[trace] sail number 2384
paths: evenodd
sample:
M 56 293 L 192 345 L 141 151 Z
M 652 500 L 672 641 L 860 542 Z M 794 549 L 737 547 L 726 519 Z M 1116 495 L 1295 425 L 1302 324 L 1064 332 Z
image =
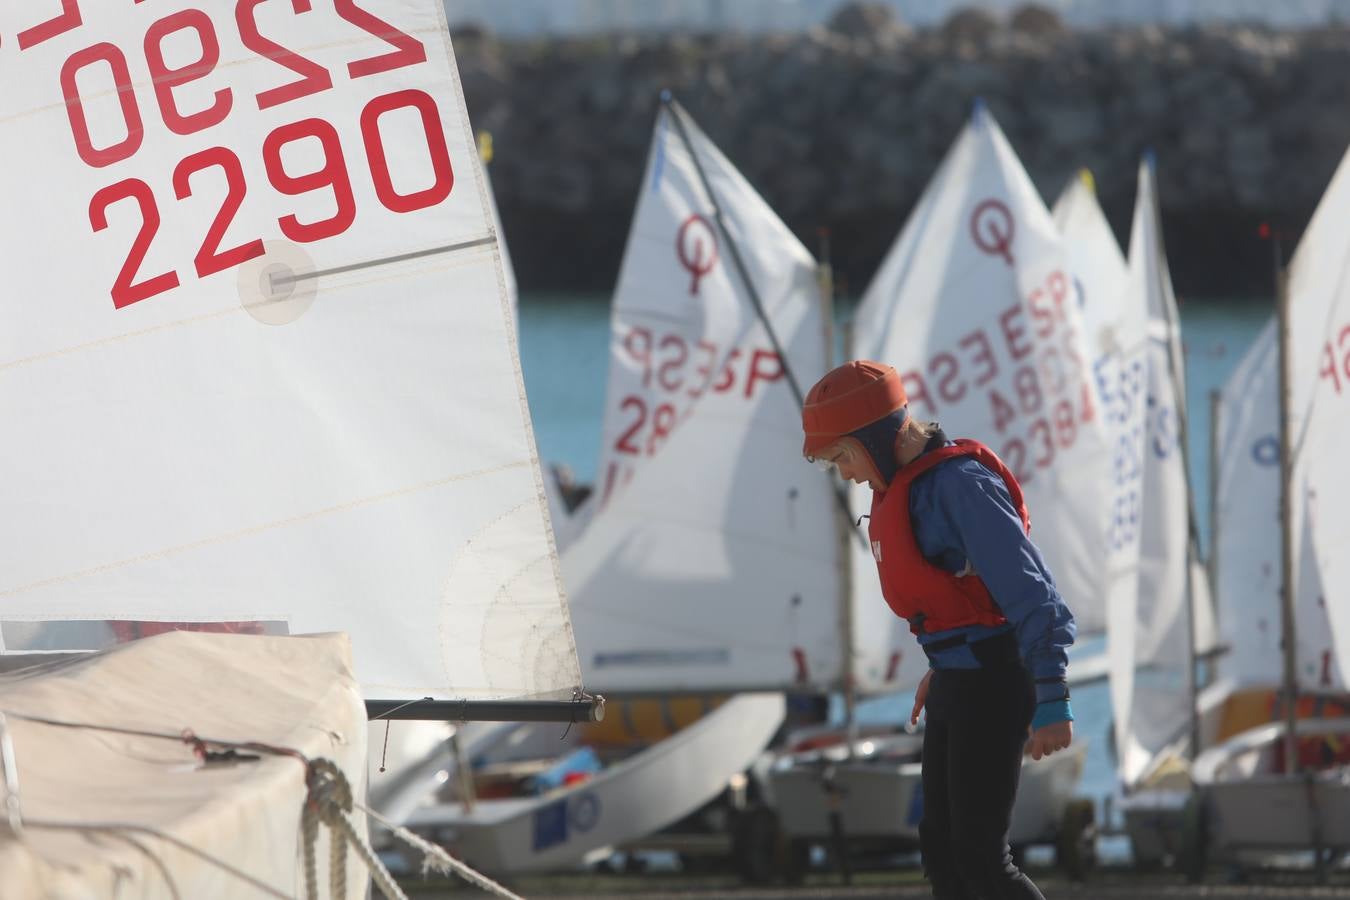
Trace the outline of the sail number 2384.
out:
M 153 97 L 164 126 L 175 135 L 190 135 L 221 125 L 238 103 L 251 102 L 263 111 L 333 88 L 334 72 L 265 35 L 257 20 L 259 6 L 276 6 L 294 16 L 315 13 L 312 0 L 237 0 L 232 14 L 243 47 L 277 67 L 277 83 L 244 100 L 216 74 L 204 87 L 218 87 L 205 103 L 199 89 L 186 112 L 178 88 L 214 76 L 221 53 L 220 39 L 210 14 L 198 9 L 183 9 L 158 19 L 146 29 L 140 50 L 151 76 Z M 354 177 L 369 178 L 380 205 L 397 214 L 432 207 L 449 196 L 455 180 L 437 102 L 423 90 L 403 89 L 372 98 L 356 113 L 369 171 Z M 100 169 L 128 160 L 141 148 L 146 132 L 141 105 L 124 51 L 115 44 L 102 40 L 72 54 L 61 67 L 60 82 L 76 151 L 86 165 Z M 300 244 L 322 240 L 346 232 L 356 217 L 353 180 L 336 127 L 322 118 L 306 117 L 272 128 L 258 147 L 270 189 L 292 198 L 323 190 L 331 215 L 304 222 L 293 212 L 278 216 L 277 224 L 283 236 Z M 211 146 L 185 156 L 173 167 L 169 184 L 178 202 L 190 197 L 196 187 L 225 184 L 225 198 L 201 236 L 193 264 L 199 279 L 263 255 L 263 235 L 224 247 L 224 237 L 250 190 L 239 155 L 229 146 Z M 129 176 L 95 191 L 87 211 L 95 233 L 108 228 L 108 208 L 129 201 L 138 208 L 142 222 L 109 292 L 118 309 L 179 286 L 177 270 L 147 273 L 140 271 L 161 224 L 159 195 L 144 179 Z M 427 62 L 424 44 L 349 0 L 327 0 L 337 15 L 355 29 L 381 39 L 389 49 L 346 63 L 346 78 L 355 79 Z M 417 190 L 398 191 L 391 173 L 380 123 L 384 115 L 405 109 L 420 119 L 429 152 L 431 175 L 419 177 Z M 126 136 L 95 145 L 78 80 L 90 85 L 111 75 Z M 19 34 L 21 51 L 82 25 L 78 0 L 62 0 L 62 14 Z M 321 152 L 322 165 L 297 171 L 286 166 L 287 147 L 299 141 Z M 166 45 L 180 52 L 187 41 L 193 49 L 191 62 L 173 65 L 166 63 Z

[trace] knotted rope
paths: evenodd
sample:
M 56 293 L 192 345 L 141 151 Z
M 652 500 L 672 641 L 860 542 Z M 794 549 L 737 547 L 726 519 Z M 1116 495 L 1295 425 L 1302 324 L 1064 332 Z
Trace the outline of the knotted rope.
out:
M 257 742 L 239 742 L 199 736 L 189 728 L 173 733 L 102 724 L 68 721 L 0 709 L 2 715 L 57 727 L 91 730 L 179 742 L 188 745 L 203 763 L 244 763 L 256 761 L 260 755 L 287 756 L 304 765 L 307 793 L 302 812 L 301 826 L 306 898 L 318 900 L 316 845 L 322 824 L 330 829 L 329 890 L 333 898 L 347 897 L 346 857 L 348 845 L 365 864 L 377 889 L 389 900 L 408 899 L 348 817 L 356 807 L 422 854 L 424 868 L 453 873 L 497 896 L 513 900 L 523 899 L 453 857 L 441 848 L 396 825 L 356 801 L 349 782 L 340 767 L 330 759 L 309 759 L 296 749 Z M 287 895 L 233 865 L 168 833 L 135 822 L 69 822 L 20 818 L 22 827 L 108 834 L 134 843 L 137 849 L 148 854 L 175 896 L 179 893 L 162 861 L 131 836 L 139 834 L 151 836 L 173 845 L 226 872 L 266 895 L 285 899 Z
M 453 857 L 443 848 L 426 840 L 409 830 L 394 823 L 360 803 L 356 804 L 366 815 L 386 828 L 396 837 L 421 855 L 423 875 L 432 870 L 445 874 L 453 873 L 481 889 L 507 900 L 524 900 L 520 896 Z
M 302 829 L 306 895 L 309 900 L 319 900 L 317 867 L 315 848 L 321 824 L 329 827 L 329 896 L 335 900 L 347 897 L 346 861 L 348 844 L 352 847 L 367 867 L 376 886 L 388 900 L 407 900 L 406 896 L 394 881 L 388 870 L 368 846 L 348 817 L 353 808 L 353 793 L 344 772 L 332 760 L 316 759 L 308 762 L 306 774 L 307 795 L 302 816 Z

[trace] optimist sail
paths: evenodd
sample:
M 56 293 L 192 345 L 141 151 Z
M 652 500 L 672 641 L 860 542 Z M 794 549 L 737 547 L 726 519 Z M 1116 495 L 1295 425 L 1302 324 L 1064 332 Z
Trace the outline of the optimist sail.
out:
M 1114 496 L 1105 514 L 1110 556 L 1106 565 L 1106 585 L 1102 595 L 1076 598 L 1073 609 L 1080 634 L 1105 630 L 1109 597 L 1114 593 L 1133 594 L 1137 589 L 1137 547 L 1127 530 L 1132 494 L 1138 490 L 1129 474 L 1137 465 L 1142 408 L 1133 402 L 1131 392 L 1122 389 L 1141 363 L 1138 354 L 1142 348 L 1143 322 L 1123 301 L 1127 276 L 1126 260 L 1098 202 L 1091 174 L 1085 169 L 1069 182 L 1052 209 L 1053 218 L 1064 238 L 1074 296 L 1079 307 L 1092 368 L 1101 399 L 1103 418 L 1111 449 Z
M 826 359 L 814 260 L 771 210 L 678 105 L 669 103 L 660 112 L 613 304 L 610 367 L 599 474 L 592 521 L 564 552 L 563 563 L 588 687 L 636 690 L 684 690 L 838 684 L 841 677 L 836 520 L 827 476 L 802 461 L 799 404 L 734 259 L 739 255 L 797 377 L 809 380 L 824 371 Z
M 1217 599 L 1223 640 L 1229 649 L 1220 662 L 1224 673 L 1239 686 L 1269 686 L 1283 681 L 1281 606 L 1278 329 L 1272 318 L 1224 385 L 1219 402 L 1218 443 L 1223 451 L 1219 461 L 1214 542 Z M 1303 552 L 1297 556 L 1296 580 L 1305 587 L 1296 606 L 1297 674 L 1302 689 L 1342 689 L 1344 684 L 1334 663 L 1333 633 L 1317 580 L 1317 570 L 1311 553 Z
M 1292 445 L 1291 527 L 1299 563 L 1295 572 L 1295 609 L 1316 608 L 1326 612 L 1333 646 L 1317 656 L 1298 659 L 1299 680 L 1343 684 L 1350 680 L 1350 563 L 1345 552 L 1350 543 L 1350 481 L 1345 472 L 1345 448 L 1350 445 L 1350 245 L 1343 224 L 1350 202 L 1350 155 L 1346 153 L 1300 242 L 1288 272 L 1289 344 L 1286 350 L 1291 394 L 1288 426 Z M 1316 577 L 1306 577 L 1310 567 Z
M 1214 627 L 1206 578 L 1191 546 L 1190 512 L 1183 430 L 1186 413 L 1179 322 L 1158 221 L 1153 160 L 1147 157 L 1140 165 L 1135 213 L 1131 232 L 1128 287 L 1124 302 L 1134 315 L 1146 315 L 1146 339 L 1141 353 L 1133 355 L 1129 376 L 1121 379 L 1119 391 L 1143 422 L 1131 451 L 1137 451 L 1138 473 L 1132 480 L 1131 499 L 1137 489 L 1138 504 L 1129 506 L 1128 535 L 1137 549 L 1138 589 L 1134 594 L 1111 592 L 1107 649 L 1111 659 L 1111 685 L 1120 774 L 1127 785 L 1136 783 L 1159 752 L 1185 735 L 1194 702 L 1189 672 L 1194 647 L 1211 647 Z
M 0 569 L 0 633 L 9 649 L 61 648 L 60 633 L 80 622 L 231 623 L 236 630 L 345 631 L 351 636 L 356 674 L 368 697 L 569 698 L 580 677 L 549 530 L 498 247 L 440 2 L 411 0 L 370 11 L 367 5 L 242 3 L 207 9 L 65 1 L 56 17 L 23 3 L 0 10 L 5 91 L 0 93 L 1 235 L 10 262 L 0 310 L 0 402 L 10 439 L 0 443 L 6 546 Z
M 1021 482 L 1032 519 L 1032 532 L 1072 610 L 1102 594 L 1109 458 L 1082 320 L 1059 231 L 994 119 L 980 106 L 948 154 L 864 296 L 855 321 L 855 354 L 894 364 L 902 374 L 913 416 L 939 420 L 950 435 L 982 439 L 1007 463 Z M 922 653 L 882 601 L 871 556 L 859 553 L 854 562 L 859 634 L 881 632 L 922 670 Z

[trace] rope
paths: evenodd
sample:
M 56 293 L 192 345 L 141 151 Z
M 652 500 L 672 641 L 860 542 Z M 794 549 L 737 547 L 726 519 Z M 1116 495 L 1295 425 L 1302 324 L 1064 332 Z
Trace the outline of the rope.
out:
M 346 870 L 347 848 L 348 841 L 330 838 L 330 877 L 329 881 L 330 897 L 335 899 L 347 897 L 347 879 Z M 330 828 L 336 829 L 334 823 L 330 822 Z M 349 825 L 346 819 L 342 816 L 342 822 Z M 348 833 L 344 829 L 342 834 Z
M 303 865 L 305 877 L 306 900 L 319 900 L 317 890 L 317 867 L 315 857 L 315 845 L 317 841 L 319 829 L 319 820 L 317 809 L 306 803 L 302 812 L 301 828 Z
M 506 900 L 524 900 L 520 896 L 450 855 L 445 849 L 426 840 L 405 828 L 394 823 L 362 804 L 356 802 L 355 806 L 372 819 L 387 829 L 396 837 L 421 854 L 424 874 L 432 870 L 443 873 L 454 873 L 475 886 Z
M 388 900 L 408 900 L 388 871 L 369 846 L 357 833 L 351 822 L 344 816 L 338 820 L 338 828 L 367 867 L 376 886 Z
M 329 893 L 333 899 L 347 897 L 346 858 L 349 844 L 366 866 L 374 883 L 388 900 L 407 900 L 406 896 L 348 818 L 355 804 L 350 784 L 342 770 L 329 759 L 316 759 L 309 764 L 306 779 L 309 792 L 306 798 L 302 820 L 304 847 L 306 897 L 310 900 L 318 900 L 318 882 L 315 850 L 320 824 L 326 825 L 330 831 Z

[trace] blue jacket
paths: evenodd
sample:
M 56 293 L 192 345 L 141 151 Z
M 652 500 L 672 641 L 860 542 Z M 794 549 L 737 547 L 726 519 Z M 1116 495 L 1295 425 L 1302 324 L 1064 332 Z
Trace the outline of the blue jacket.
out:
M 1072 644 L 1076 632 L 1073 616 L 1061 597 L 1041 553 L 1024 530 L 1001 477 L 973 459 L 959 458 L 943 462 L 914 481 L 910 489 L 909 506 L 914 533 L 922 554 L 932 564 L 956 574 L 970 566 L 980 576 L 1009 623 L 1001 626 L 974 625 L 918 636 L 924 648 L 962 635 L 969 643 L 1014 630 L 1022 658 L 1035 682 L 1037 707 L 1032 727 L 1072 719 L 1066 679 L 1067 648 Z M 967 643 L 928 653 L 933 668 L 979 668 L 979 664 Z

